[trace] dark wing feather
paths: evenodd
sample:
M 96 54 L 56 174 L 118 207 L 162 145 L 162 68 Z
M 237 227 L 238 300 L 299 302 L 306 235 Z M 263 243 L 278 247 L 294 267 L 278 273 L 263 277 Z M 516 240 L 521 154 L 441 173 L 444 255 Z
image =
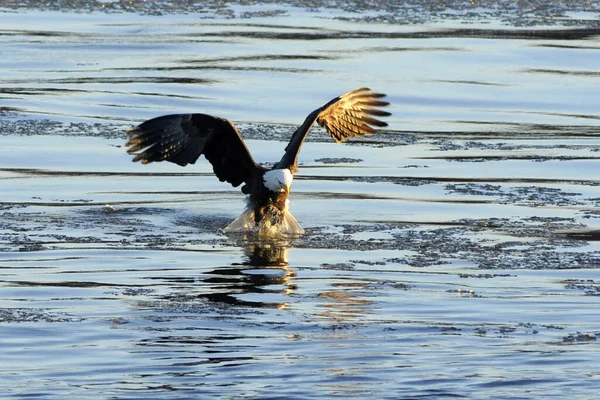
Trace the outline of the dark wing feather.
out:
M 386 127 L 388 124 L 373 117 L 374 116 L 382 117 L 391 115 L 389 112 L 383 111 L 377 108 L 388 106 L 388 102 L 380 100 L 386 94 L 376 93 L 372 92 L 369 88 L 359 88 L 336 98 L 331 101 L 323 107 L 317 116 L 316 121 L 321 127 L 325 128 L 330 135 L 337 143 L 342 142 L 351 137 L 355 137 L 373 133 L 377 130 L 372 126 L 379 127 Z
M 212 165 L 215 175 L 222 181 L 227 181 L 235 187 L 244 182 L 250 181 L 256 169 L 260 168 L 253 159 L 241 136 L 233 124 L 229 120 L 204 114 L 175 114 L 155 118 L 147 121 L 127 132 L 130 138 L 126 145 L 128 153 L 136 153 L 133 162 L 140 161 L 144 164 L 157 161 L 169 161 L 182 166 L 195 163 L 202 153 Z

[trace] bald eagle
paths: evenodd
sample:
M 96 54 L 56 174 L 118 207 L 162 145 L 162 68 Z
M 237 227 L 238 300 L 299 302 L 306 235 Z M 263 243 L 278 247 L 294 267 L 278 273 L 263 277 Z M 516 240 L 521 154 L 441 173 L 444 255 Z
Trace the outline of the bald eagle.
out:
M 225 228 L 225 232 L 256 232 L 266 234 L 301 234 L 305 232 L 288 210 L 288 198 L 294 174 L 298 171 L 298 156 L 302 145 L 308 133 L 315 122 L 325 129 L 337 144 L 349 138 L 375 133 L 375 127 L 384 127 L 388 124 L 373 117 L 387 117 L 391 113 L 378 109 L 390 104 L 380 99 L 387 95 L 373 92 L 368 88 L 359 88 L 335 98 L 310 113 L 293 134 L 282 158 L 270 168 L 265 168 L 254 161 L 240 134 L 232 122 L 227 119 L 205 114 L 174 114 L 151 119 L 128 131 L 129 139 L 125 145 L 128 153 L 136 153 L 133 162 L 140 161 L 144 164 L 157 161 L 169 161 L 182 166 L 195 163 L 201 154 L 212 164 L 215 175 L 223 182 L 228 182 L 234 187 L 242 186 L 241 191 L 248 196 L 246 211 Z

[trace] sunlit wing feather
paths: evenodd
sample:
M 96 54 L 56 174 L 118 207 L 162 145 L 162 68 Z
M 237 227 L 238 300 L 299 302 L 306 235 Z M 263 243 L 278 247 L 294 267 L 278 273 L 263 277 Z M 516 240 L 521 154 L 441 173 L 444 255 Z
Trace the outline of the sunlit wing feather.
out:
M 373 92 L 368 88 L 364 87 L 347 93 L 334 99 L 324 106 L 317 116 L 316 121 L 321 127 L 325 128 L 332 138 L 338 143 L 342 142 L 351 137 L 356 137 L 368 134 L 372 134 L 377 130 L 373 127 L 384 127 L 389 125 L 373 116 L 382 117 L 391 115 L 390 113 L 379 109 L 379 107 L 389 106 L 389 102 L 379 100 L 387 95 Z
M 323 106 L 311 112 L 304 121 L 295 131 L 285 149 L 285 153 L 281 160 L 275 165 L 279 168 L 288 168 L 294 172 L 298 170 L 298 156 L 303 143 L 315 121 L 325 128 L 332 138 L 338 143 L 345 141 L 347 138 L 361 136 L 365 134 L 372 134 L 377 130 L 373 127 L 384 127 L 388 124 L 374 117 L 385 117 L 391 114 L 378 108 L 389 106 L 389 102 L 379 100 L 387 95 L 374 93 L 368 88 L 359 88 L 333 99 Z

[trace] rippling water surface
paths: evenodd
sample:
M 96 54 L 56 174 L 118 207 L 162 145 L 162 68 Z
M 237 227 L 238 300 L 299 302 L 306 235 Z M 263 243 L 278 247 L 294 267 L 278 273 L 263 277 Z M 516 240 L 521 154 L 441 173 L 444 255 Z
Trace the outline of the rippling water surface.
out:
M 516 13 L 515 21 L 488 18 L 484 9 L 450 10 L 434 19 L 399 22 L 400 15 L 361 10 L 355 14 L 334 9 L 268 4 L 152 14 L 68 8 L 59 11 L 18 8 L 6 1 L 0 13 L 0 339 L 0 393 L 9 398 L 365 398 L 595 398 L 600 388 L 600 312 L 598 156 L 600 51 L 599 12 L 592 6 L 560 16 Z M 124 130 L 147 118 L 171 112 L 203 112 L 230 118 L 239 126 L 257 162 L 279 160 L 289 135 L 308 113 L 335 96 L 362 85 L 387 93 L 393 114 L 388 131 L 338 146 L 317 128 L 304 146 L 292 193 L 291 210 L 308 233 L 300 238 L 267 241 L 221 233 L 244 208 L 241 192 L 219 182 L 205 160 L 184 169 L 170 164 L 134 165 L 123 149 Z

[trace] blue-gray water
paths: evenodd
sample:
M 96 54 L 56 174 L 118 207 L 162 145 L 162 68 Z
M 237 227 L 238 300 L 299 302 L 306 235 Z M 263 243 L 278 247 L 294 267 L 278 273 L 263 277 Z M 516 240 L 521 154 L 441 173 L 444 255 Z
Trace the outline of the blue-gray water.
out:
M 235 5 L 185 14 L 180 9 L 159 15 L 123 12 L 113 3 L 105 3 L 110 12 L 67 7 L 62 11 L 17 8 L 7 1 L 0 13 L 0 398 L 289 398 L 596 398 L 599 389 L 600 281 L 598 158 L 600 52 L 597 7 L 558 13 L 561 2 L 552 2 L 545 14 L 515 12 L 507 21 L 483 8 L 451 10 L 426 15 L 412 7 L 395 14 L 270 4 Z M 226 236 L 220 231 L 244 209 L 243 194 L 217 180 L 205 160 L 184 169 L 168 164 L 138 165 L 124 152 L 124 130 L 147 118 L 171 112 L 206 112 L 236 121 L 257 162 L 279 160 L 289 135 L 308 113 L 335 96 L 362 85 L 387 93 L 393 115 L 387 132 L 338 146 L 317 129 L 303 148 L 291 198 L 291 211 L 307 231 L 305 237 L 278 242 Z

